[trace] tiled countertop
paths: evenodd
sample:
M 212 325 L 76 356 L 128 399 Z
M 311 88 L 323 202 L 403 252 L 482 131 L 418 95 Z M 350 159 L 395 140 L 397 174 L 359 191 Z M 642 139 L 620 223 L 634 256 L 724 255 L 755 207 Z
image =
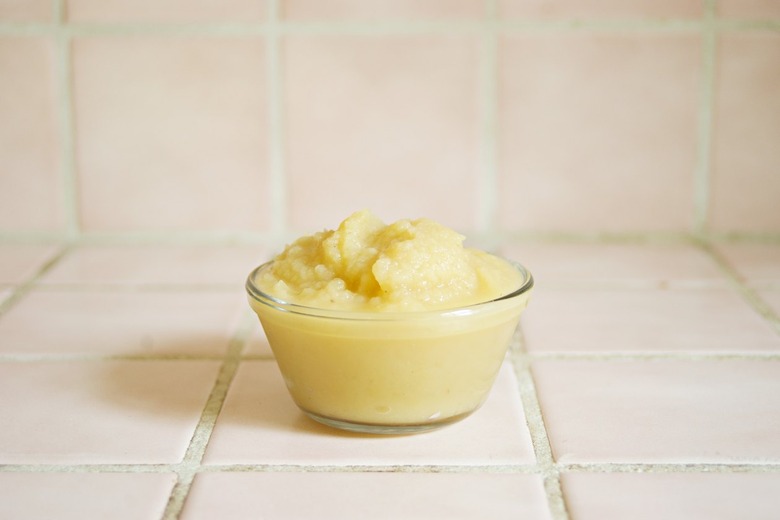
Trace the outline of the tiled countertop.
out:
M 733 243 L 705 246 L 681 242 L 632 244 L 548 243 L 507 244 L 501 252 L 530 266 L 538 285 L 489 401 L 469 419 L 438 431 L 411 436 L 373 437 L 341 433 L 312 422 L 299 412 L 288 396 L 262 332 L 244 299 L 243 280 L 249 269 L 269 255 L 262 247 L 0 245 L 0 462 L 0 518 L 208 519 L 213 518 L 444 518 L 603 519 L 778 518 L 780 496 L 780 244 Z

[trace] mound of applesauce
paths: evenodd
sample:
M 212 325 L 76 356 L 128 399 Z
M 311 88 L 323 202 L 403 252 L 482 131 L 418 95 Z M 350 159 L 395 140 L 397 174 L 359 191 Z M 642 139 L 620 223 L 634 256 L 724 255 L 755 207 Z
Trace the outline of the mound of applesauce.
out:
M 481 404 L 490 390 L 530 291 L 530 275 L 505 260 L 482 251 L 463 247 L 464 236 L 429 219 L 403 220 L 387 225 L 366 209 L 351 215 L 336 228 L 298 239 L 269 263 L 254 272 L 249 281 L 270 299 L 250 297 L 250 303 L 259 316 L 290 393 L 298 406 L 317 420 L 342 428 L 380 432 L 415 431 L 464 418 Z M 499 299 L 526 285 L 529 290 L 518 297 Z

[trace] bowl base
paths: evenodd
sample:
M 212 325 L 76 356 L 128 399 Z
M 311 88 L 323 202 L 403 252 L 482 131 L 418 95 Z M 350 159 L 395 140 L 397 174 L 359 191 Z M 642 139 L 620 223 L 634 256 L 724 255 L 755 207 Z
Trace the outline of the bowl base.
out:
M 305 410 L 303 410 L 305 414 L 314 420 L 322 424 L 338 429 L 357 433 L 387 435 L 401 435 L 421 433 L 441 428 L 459 421 L 471 415 L 472 411 L 467 412 L 437 420 L 423 423 L 403 424 L 381 424 L 361 423 L 336 419 L 324 416 Z

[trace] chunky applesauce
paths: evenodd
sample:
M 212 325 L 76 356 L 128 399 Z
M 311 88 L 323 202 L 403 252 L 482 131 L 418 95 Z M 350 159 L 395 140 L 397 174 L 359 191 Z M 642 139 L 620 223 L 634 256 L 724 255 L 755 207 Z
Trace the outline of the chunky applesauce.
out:
M 463 247 L 464 236 L 434 221 L 427 219 L 403 220 L 387 225 L 370 212 L 363 210 L 350 216 L 335 230 L 328 230 L 298 239 L 274 259 L 273 265 L 258 281 L 260 288 L 275 297 L 288 302 L 319 308 L 377 311 L 414 311 L 458 307 L 491 300 L 517 289 L 523 281 L 516 268 L 504 260 L 482 251 Z

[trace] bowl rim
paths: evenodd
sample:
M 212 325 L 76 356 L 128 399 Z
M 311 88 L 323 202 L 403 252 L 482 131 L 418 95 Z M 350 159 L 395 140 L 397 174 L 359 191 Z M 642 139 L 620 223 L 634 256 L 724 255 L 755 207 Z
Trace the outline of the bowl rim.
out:
M 431 310 L 415 311 L 361 311 L 338 309 L 328 309 L 303 305 L 286 301 L 271 295 L 261 290 L 253 281 L 260 272 L 273 264 L 274 260 L 268 261 L 254 268 L 247 277 L 245 284 L 246 293 L 251 300 L 283 312 L 308 316 L 353 321 L 381 321 L 418 320 L 437 317 L 450 317 L 468 315 L 486 311 L 496 303 L 513 300 L 530 292 L 534 286 L 534 279 L 530 271 L 519 263 L 499 256 L 520 272 L 523 277 L 523 283 L 516 290 L 493 299 L 468 305 Z

